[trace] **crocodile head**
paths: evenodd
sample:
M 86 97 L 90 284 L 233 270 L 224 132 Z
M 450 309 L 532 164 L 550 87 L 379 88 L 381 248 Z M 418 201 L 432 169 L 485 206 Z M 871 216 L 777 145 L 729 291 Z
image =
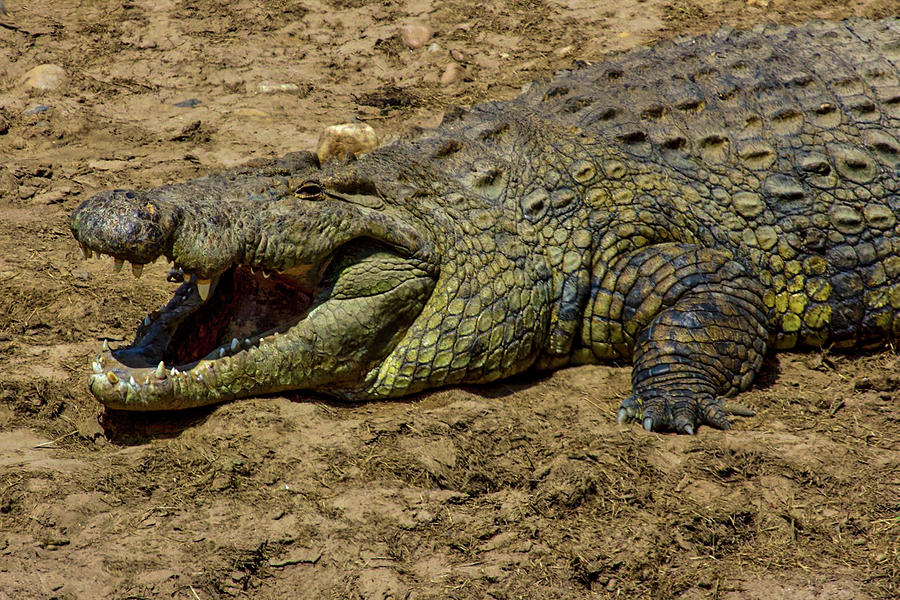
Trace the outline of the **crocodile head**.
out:
M 447 266 L 447 258 L 464 262 L 465 232 L 444 213 L 429 212 L 427 201 L 409 197 L 420 193 L 395 182 L 375 184 L 361 163 L 321 169 L 311 154 L 299 153 L 183 183 L 146 190 L 111 190 L 87 199 L 72 215 L 71 228 L 85 255 L 110 255 L 117 270 L 127 261 L 138 277 L 144 265 L 162 257 L 175 263 L 169 278 L 184 281 L 169 302 L 143 319 L 132 344 L 111 350 L 107 345 L 93 358 L 89 389 L 104 404 L 114 409 L 149 410 L 185 408 L 248 396 L 302 388 L 351 399 L 395 396 L 446 383 L 493 379 L 528 366 L 535 354 L 534 336 L 524 334 L 519 318 L 534 318 L 532 306 L 519 316 L 497 300 L 497 285 L 460 281 L 460 268 Z M 468 266 L 483 264 L 494 259 L 481 255 Z

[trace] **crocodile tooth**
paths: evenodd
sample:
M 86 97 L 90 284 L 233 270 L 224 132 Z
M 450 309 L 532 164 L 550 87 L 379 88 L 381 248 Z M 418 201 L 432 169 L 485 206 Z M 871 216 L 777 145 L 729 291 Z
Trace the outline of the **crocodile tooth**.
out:
M 132 268 L 132 272 L 135 278 L 140 278 L 142 274 L 144 265 L 136 263 L 132 263 L 131 268 Z
M 264 269 L 262 274 L 265 279 L 267 279 L 271 277 L 271 273 L 268 271 Z
M 155 371 L 155 374 L 158 379 L 164 379 L 166 375 L 166 371 L 164 361 L 160 361 Z
M 119 380 L 117 376 L 111 371 L 109 373 L 108 371 L 106 377 L 110 384 L 114 385 L 118 384 Z
M 216 385 L 216 374 L 213 369 L 212 365 L 208 364 L 206 366 L 206 379 L 212 387 Z
M 102 373 L 102 365 L 100 361 L 96 360 L 92 362 L 92 368 L 95 373 Z
M 119 273 L 122 269 L 124 264 L 124 259 L 114 258 L 114 262 L 113 269 L 115 273 Z
M 149 316 L 145 316 L 143 322 L 144 327 L 148 327 L 151 323 L 151 320 Z
M 197 278 L 197 289 L 199 296 L 202 301 L 206 301 L 209 295 L 211 283 L 211 279 L 205 279 Z
M 225 354 L 225 348 L 219 348 L 218 353 L 219 358 L 222 358 Z
M 171 370 L 171 374 L 174 376 L 179 375 L 180 373 L 177 368 L 173 367 Z
M 240 342 L 236 339 L 238 338 L 233 338 L 230 346 L 232 351 L 236 351 L 240 346 Z
M 138 387 L 138 383 L 135 379 L 133 375 L 131 377 L 130 375 L 129 384 L 133 387 Z
M 108 340 L 104 339 L 102 348 L 104 352 L 109 352 L 110 348 L 108 342 Z
M 80 245 L 80 249 L 83 257 L 83 259 L 90 259 L 93 255 L 93 253 L 91 249 L 86 245 Z

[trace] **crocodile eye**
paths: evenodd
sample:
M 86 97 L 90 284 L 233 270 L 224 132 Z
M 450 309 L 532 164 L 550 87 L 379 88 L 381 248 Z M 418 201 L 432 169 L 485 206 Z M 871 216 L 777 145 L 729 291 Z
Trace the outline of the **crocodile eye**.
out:
M 302 197 L 312 198 L 313 197 L 320 196 L 323 192 L 321 184 L 315 180 L 306 180 L 299 185 L 295 190 L 295 194 Z

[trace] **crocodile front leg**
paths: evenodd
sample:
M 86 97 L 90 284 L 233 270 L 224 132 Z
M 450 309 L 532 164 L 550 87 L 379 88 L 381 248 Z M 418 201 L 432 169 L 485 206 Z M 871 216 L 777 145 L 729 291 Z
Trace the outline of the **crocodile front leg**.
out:
M 673 430 L 691 434 L 700 423 L 724 429 L 730 427 L 720 398 L 748 388 L 760 367 L 768 343 L 767 318 L 760 284 L 750 277 L 744 268 L 724 253 L 692 245 L 660 244 L 640 251 L 628 257 L 607 275 L 612 293 L 605 294 L 606 316 L 592 316 L 592 331 L 614 330 L 622 342 L 606 348 L 617 347 L 621 354 L 630 353 L 633 359 L 632 395 L 622 402 L 617 421 L 639 420 L 647 430 Z M 618 319 L 622 329 L 609 327 L 612 319 Z

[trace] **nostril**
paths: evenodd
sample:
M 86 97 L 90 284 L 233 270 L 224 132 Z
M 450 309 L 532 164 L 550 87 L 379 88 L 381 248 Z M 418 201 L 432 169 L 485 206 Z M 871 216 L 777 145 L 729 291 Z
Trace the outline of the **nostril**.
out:
M 130 191 L 126 191 L 125 194 L 124 194 L 127 199 L 134 199 L 136 196 L 134 192 Z

